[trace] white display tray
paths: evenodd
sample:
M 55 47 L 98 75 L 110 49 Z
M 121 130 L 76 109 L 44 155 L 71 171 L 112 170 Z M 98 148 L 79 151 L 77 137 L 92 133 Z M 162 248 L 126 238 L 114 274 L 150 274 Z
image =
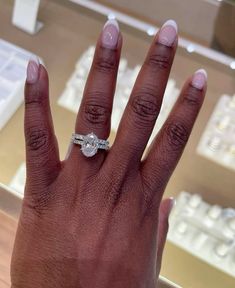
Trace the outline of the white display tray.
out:
M 24 97 L 24 93 L 23 93 L 26 76 L 26 71 L 27 65 L 29 60 L 34 54 L 21 48 L 2 39 L 0 39 L 0 131 L 12 116 L 23 101 Z
M 197 153 L 225 167 L 230 169 L 235 170 L 235 96 L 226 95 L 222 95 L 217 103 L 215 108 L 208 122 L 198 145 L 197 149 Z
M 235 277 L 235 208 L 224 208 L 218 205 L 211 205 L 203 200 L 199 194 L 192 194 L 185 192 L 181 192 L 176 200 L 176 204 L 170 216 L 169 223 L 169 230 L 167 239 L 171 242 L 207 263 L 232 276 Z

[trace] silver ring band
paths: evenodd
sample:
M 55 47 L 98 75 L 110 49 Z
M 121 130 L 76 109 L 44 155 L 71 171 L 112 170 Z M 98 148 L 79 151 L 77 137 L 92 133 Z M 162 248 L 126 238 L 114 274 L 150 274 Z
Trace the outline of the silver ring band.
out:
M 83 154 L 87 157 L 91 157 L 95 155 L 97 153 L 98 149 L 108 150 L 109 148 L 109 141 L 100 139 L 99 139 L 93 132 L 86 135 L 79 134 L 75 133 L 72 134 L 72 142 L 75 144 L 81 145 L 81 149 Z

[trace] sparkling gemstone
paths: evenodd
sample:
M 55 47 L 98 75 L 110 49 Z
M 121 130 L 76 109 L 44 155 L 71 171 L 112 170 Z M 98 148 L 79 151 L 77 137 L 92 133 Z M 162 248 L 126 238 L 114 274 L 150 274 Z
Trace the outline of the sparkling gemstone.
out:
M 96 135 L 92 133 L 88 134 L 89 135 L 84 136 L 84 139 L 82 145 L 82 149 L 81 147 L 82 152 L 86 157 L 90 157 L 94 156 L 97 152 L 98 148 L 98 139 Z

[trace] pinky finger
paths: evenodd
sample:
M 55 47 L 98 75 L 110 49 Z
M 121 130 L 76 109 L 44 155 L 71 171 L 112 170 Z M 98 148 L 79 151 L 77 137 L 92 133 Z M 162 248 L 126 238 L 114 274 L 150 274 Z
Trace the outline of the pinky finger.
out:
M 168 118 L 154 141 L 148 154 L 146 159 L 143 161 L 141 170 L 142 176 L 146 184 L 146 186 L 150 188 L 150 201 L 154 198 L 160 203 L 165 187 L 181 156 L 192 130 L 194 124 L 203 102 L 206 90 L 207 75 L 204 70 L 197 70 L 194 74 L 185 84 L 180 96 Z M 161 191 L 156 195 L 154 195 L 155 191 Z

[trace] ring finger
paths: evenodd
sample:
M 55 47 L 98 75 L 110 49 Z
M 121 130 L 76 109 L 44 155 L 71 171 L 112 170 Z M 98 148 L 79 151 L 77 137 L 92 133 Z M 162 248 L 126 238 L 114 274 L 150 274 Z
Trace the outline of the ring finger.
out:
M 107 139 L 110 132 L 110 124 L 113 100 L 115 90 L 117 74 L 122 44 L 122 39 L 117 21 L 113 20 L 108 20 L 104 26 L 104 27 L 98 41 L 93 61 L 85 87 L 83 97 L 77 117 L 75 128 L 75 133 L 86 135 L 92 132 L 100 139 Z M 76 158 L 81 157 L 85 159 L 87 158 L 79 152 L 80 147 L 73 145 L 70 157 L 71 156 L 72 158 L 75 152 Z M 92 159 L 97 163 L 97 157 L 104 153 L 99 152 Z
M 150 136 L 161 107 L 163 97 L 172 65 L 177 45 L 177 26 L 175 22 L 170 20 L 165 23 L 157 34 L 155 38 L 144 63 L 138 76 L 123 116 L 118 130 L 116 139 L 109 157 L 112 155 L 117 159 L 117 155 L 122 155 L 122 162 L 129 163 L 133 163 L 133 161 L 140 161 L 143 152 Z

